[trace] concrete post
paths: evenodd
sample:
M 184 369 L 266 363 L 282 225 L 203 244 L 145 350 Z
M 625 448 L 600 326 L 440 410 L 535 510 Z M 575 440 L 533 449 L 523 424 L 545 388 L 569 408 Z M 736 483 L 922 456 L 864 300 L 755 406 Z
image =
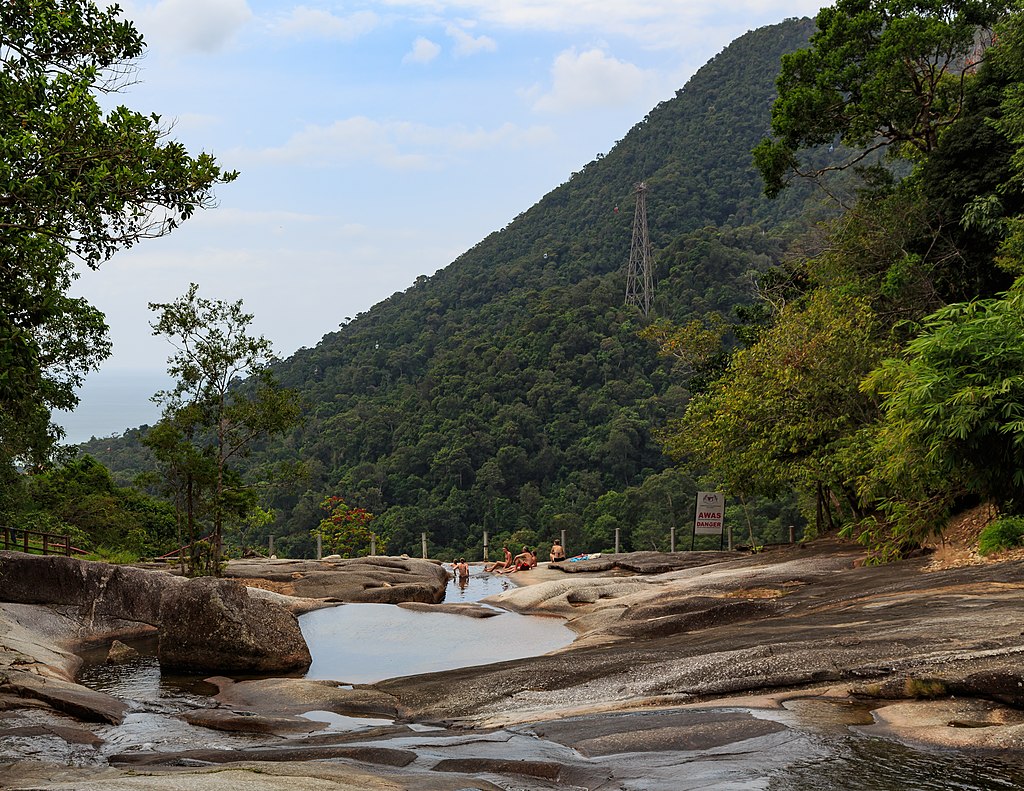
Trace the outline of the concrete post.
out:
M 316 556 L 317 560 L 322 560 L 322 535 L 319 530 L 317 534 L 316 549 Z
M 675 528 L 674 526 L 670 528 L 670 552 L 675 553 Z
M 427 535 L 424 531 L 421 535 L 422 555 L 423 560 L 428 558 L 427 550 Z
M 563 548 L 563 552 L 565 553 L 565 557 L 568 558 L 569 556 L 568 550 L 566 548 L 567 544 L 566 543 L 566 529 L 561 529 L 560 534 L 561 544 Z
M 275 554 L 274 549 L 274 536 L 270 534 L 269 539 L 268 550 L 269 556 L 273 556 Z
M 376 537 L 375 533 L 371 533 L 370 540 L 370 556 L 374 556 L 377 554 L 376 549 Z
M 615 553 L 618 554 L 620 550 L 620 528 L 615 528 Z
M 486 563 L 488 560 L 488 531 L 484 529 L 483 534 L 483 561 Z

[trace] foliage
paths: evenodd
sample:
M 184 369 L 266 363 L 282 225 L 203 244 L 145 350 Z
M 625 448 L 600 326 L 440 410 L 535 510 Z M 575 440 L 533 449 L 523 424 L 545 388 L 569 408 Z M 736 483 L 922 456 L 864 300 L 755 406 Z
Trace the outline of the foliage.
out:
M 978 538 L 978 553 L 985 556 L 1001 551 L 1021 547 L 1024 543 L 1024 517 L 1014 516 L 1003 516 L 984 528 Z
M 772 496 L 794 487 L 810 491 L 832 488 L 845 496 L 856 455 L 848 452 L 854 430 L 871 416 L 875 404 L 856 390 L 861 378 L 880 360 L 884 346 L 879 336 L 876 319 L 868 302 L 821 289 L 810 294 L 804 302 L 787 305 L 773 326 L 766 330 L 753 347 L 736 352 L 725 374 L 705 393 L 693 398 L 684 417 L 671 423 L 662 435 L 671 456 L 697 466 L 708 466 L 712 480 L 736 494 Z M 855 501 L 849 504 L 857 511 L 861 506 Z
M 373 535 L 369 527 L 375 516 L 364 509 L 351 507 L 340 496 L 327 497 L 320 505 L 328 514 L 313 531 L 314 536 L 319 535 L 323 540 L 330 554 L 337 554 L 344 558 L 352 558 L 368 555 L 372 547 Z M 377 540 L 377 552 L 383 555 L 386 551 L 386 546 L 381 540 Z
M 211 519 L 209 568 L 218 568 L 222 557 L 225 524 L 232 519 L 242 519 L 255 508 L 250 494 L 230 466 L 234 459 L 247 453 L 255 441 L 289 430 L 299 419 L 299 405 L 295 392 L 279 387 L 269 371 L 272 355 L 270 343 L 264 337 L 250 337 L 247 329 L 254 316 L 243 311 L 241 300 L 231 303 L 199 297 L 197 284 L 192 284 L 186 295 L 171 303 L 149 305 L 159 316 L 152 325 L 154 334 L 167 337 L 177 350 L 168 359 L 168 372 L 177 380 L 174 387 L 155 396 L 164 404 L 164 417 L 157 436 L 150 443 L 162 463 L 167 484 L 174 492 L 179 511 L 186 509 L 190 542 L 195 540 L 194 520 L 202 491 L 206 488 Z M 249 377 L 248 387 L 238 386 L 241 377 Z
M 168 139 L 158 117 L 139 114 L 121 106 L 105 112 L 99 100 L 131 79 L 133 63 L 144 53 L 142 38 L 130 23 L 120 19 L 118 6 L 101 8 L 87 0 L 10 0 L 0 12 L 0 206 L 0 464 L 48 462 L 63 432 L 49 422 L 51 408 L 72 409 L 84 375 L 110 353 L 102 314 L 83 300 L 66 296 L 75 276 L 74 259 L 95 269 L 117 251 L 142 239 L 166 234 L 196 210 L 213 204 L 212 186 L 232 180 L 236 174 L 223 172 L 207 153 L 191 158 L 181 145 Z
M 98 552 L 103 548 L 115 547 L 130 554 L 133 560 L 162 553 L 171 548 L 174 534 L 174 521 L 171 509 L 167 504 L 130 488 L 116 486 L 108 470 L 91 456 L 86 455 L 67 463 L 27 477 L 27 501 L 23 507 L 18 524 L 25 528 L 70 535 L 75 547 Z
M 865 389 L 884 397 L 885 422 L 877 440 L 883 449 L 878 458 L 886 460 L 874 472 L 894 490 L 909 488 L 922 479 L 920 466 L 980 497 L 1002 504 L 1008 510 L 1024 508 L 1024 280 L 1019 280 L 1005 296 L 946 306 L 927 318 L 922 333 L 908 344 L 902 356 L 885 361 L 865 382 Z
M 841 0 L 819 11 L 809 47 L 783 57 L 777 84 L 779 93 L 772 110 L 772 138 L 761 141 L 754 154 L 768 194 L 775 195 L 785 186 L 787 174 L 802 171 L 797 152 L 801 149 L 840 141 L 856 149 L 848 160 L 826 164 L 825 169 L 847 167 L 864 160 L 871 151 L 888 146 L 893 156 L 911 157 L 925 156 L 935 149 L 942 133 L 964 111 L 966 79 L 983 58 L 977 42 L 990 43 L 992 26 L 1013 6 L 1008 0 Z
M 795 188 L 773 204 L 762 197 L 748 151 L 766 133 L 775 72 L 780 54 L 806 44 L 810 21 L 793 20 L 745 35 L 709 63 L 672 99 L 660 104 L 603 157 L 599 157 L 502 229 L 488 236 L 446 268 L 393 295 L 310 347 L 271 367 L 283 385 L 299 390 L 308 408 L 303 425 L 259 446 L 238 467 L 252 480 L 279 462 L 302 459 L 307 475 L 290 487 L 275 487 L 266 503 L 275 512 L 275 542 L 293 554 L 311 556 L 323 498 L 343 490 L 346 502 L 379 515 L 374 524 L 392 552 L 419 556 L 422 531 L 436 556 L 480 557 L 484 529 L 493 548 L 519 530 L 533 530 L 540 545 L 566 529 L 570 549 L 603 541 L 604 502 L 590 522 L 583 514 L 609 491 L 629 497 L 633 510 L 619 517 L 624 545 L 648 549 L 652 541 L 667 548 L 670 527 L 686 523 L 696 489 L 688 475 L 674 475 L 653 434 L 668 418 L 681 413 L 690 394 L 657 357 L 654 345 L 637 337 L 644 318 L 623 304 L 632 212 L 625 210 L 634 183 L 642 178 L 649 184 L 648 211 L 656 262 L 655 312 L 679 326 L 716 311 L 731 322 L 733 307 L 755 299 L 751 274 L 781 263 L 790 235 L 827 212 L 809 190 Z M 120 440 L 88 443 L 125 480 L 152 465 L 132 431 Z

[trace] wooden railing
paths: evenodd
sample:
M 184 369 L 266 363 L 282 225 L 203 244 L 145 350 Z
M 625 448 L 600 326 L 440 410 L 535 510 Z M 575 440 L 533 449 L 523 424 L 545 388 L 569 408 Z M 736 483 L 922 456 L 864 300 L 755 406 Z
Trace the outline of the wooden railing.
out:
M 71 546 L 69 536 L 38 531 L 6 527 L 0 527 L 0 544 L 4 550 L 11 550 L 44 555 L 57 554 L 68 556 L 75 554 L 88 554 L 84 551 Z

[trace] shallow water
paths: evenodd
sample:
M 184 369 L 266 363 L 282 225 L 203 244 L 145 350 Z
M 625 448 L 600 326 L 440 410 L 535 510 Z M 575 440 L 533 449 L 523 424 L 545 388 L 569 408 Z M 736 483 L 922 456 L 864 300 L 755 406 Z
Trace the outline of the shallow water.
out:
M 995 791 L 1024 790 L 1024 764 L 1011 753 L 998 757 L 937 750 L 920 750 L 861 734 L 857 728 L 872 721 L 868 708 L 813 699 L 788 701 L 784 710 L 748 712 L 755 717 L 777 720 L 789 727 L 786 731 L 713 749 L 694 752 L 621 754 L 590 759 L 607 770 L 608 788 L 719 791 Z M 412 611 L 392 606 L 350 604 L 310 613 L 299 619 L 315 660 L 308 676 L 360 684 L 388 677 L 531 655 L 566 645 L 573 636 L 558 620 L 504 613 L 489 619 Z M 104 726 L 97 731 L 106 741 L 98 750 L 77 746 L 61 759 L 67 764 L 104 763 L 104 756 L 127 751 L 173 751 L 193 748 L 236 749 L 280 741 L 275 737 L 222 733 L 189 726 L 174 715 L 182 711 L 214 705 L 207 695 L 213 690 L 198 678 L 164 675 L 151 654 L 120 665 L 87 665 L 80 677 L 83 684 L 129 701 L 132 711 L 121 726 Z M 415 749 L 424 759 L 452 756 L 439 747 L 476 739 L 475 755 L 493 739 L 495 756 L 531 761 L 561 756 L 570 763 L 581 758 L 572 750 L 516 728 L 472 737 L 463 732 L 421 734 L 415 727 L 405 736 L 397 736 L 378 744 Z M 464 588 L 450 581 L 447 602 L 474 602 L 512 586 L 509 578 L 475 573 Z M 345 716 L 312 710 L 303 716 L 328 723 L 326 731 L 358 730 L 384 724 L 386 720 Z M 25 741 L 23 758 L 68 748 L 62 741 L 33 736 Z M 657 711 L 617 716 L 657 717 Z M 0 740 L 1 754 L 9 741 Z
M 990 756 L 974 756 L 948 751 L 927 751 L 915 749 L 896 743 L 870 737 L 851 737 L 839 740 L 828 740 L 824 754 L 807 761 L 797 761 L 772 774 L 766 791 L 900 791 L 1007 791 L 1024 788 L 1024 768 L 1019 761 L 1008 761 Z
M 345 683 L 372 683 L 388 678 L 486 664 L 538 655 L 569 645 L 575 637 L 561 619 L 519 615 L 504 611 L 491 618 L 476 618 L 448 613 L 414 611 L 383 604 L 347 604 L 311 612 L 300 617 L 299 622 L 314 660 L 306 677 L 313 679 L 330 679 Z M 474 602 L 514 586 L 507 577 L 474 572 L 465 586 L 454 580 L 449 582 L 445 602 Z

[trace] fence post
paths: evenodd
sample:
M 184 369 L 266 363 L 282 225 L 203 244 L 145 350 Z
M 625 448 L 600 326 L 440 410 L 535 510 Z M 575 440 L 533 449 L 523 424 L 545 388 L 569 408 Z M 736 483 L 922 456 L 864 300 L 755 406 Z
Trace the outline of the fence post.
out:
M 560 532 L 560 537 L 564 555 L 568 560 L 569 554 L 567 549 L 566 538 L 566 530 L 562 529 Z
M 427 559 L 427 535 L 424 531 L 421 535 L 422 555 L 422 559 Z
M 370 540 L 370 556 L 376 556 L 376 534 L 371 532 Z
M 791 524 L 789 527 L 789 543 L 795 543 L 795 527 Z
M 670 552 L 675 553 L 675 528 L 673 525 L 670 529 Z
M 319 530 L 317 534 L 316 549 L 316 559 L 321 561 L 322 557 L 322 536 Z
M 618 554 L 620 549 L 620 528 L 615 528 L 615 553 Z
M 488 560 L 488 531 L 484 529 L 483 534 L 483 561 L 486 563 Z
M 269 538 L 268 549 L 268 555 L 272 557 L 275 554 L 274 549 L 274 536 L 270 534 Z

